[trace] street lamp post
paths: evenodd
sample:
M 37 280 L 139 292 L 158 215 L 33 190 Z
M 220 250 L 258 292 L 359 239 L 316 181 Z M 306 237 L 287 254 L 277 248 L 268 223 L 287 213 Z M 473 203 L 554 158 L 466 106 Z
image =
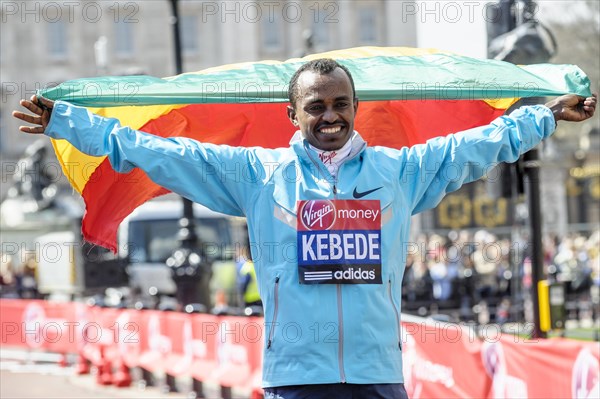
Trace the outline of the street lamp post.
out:
M 176 297 L 181 311 L 189 304 L 200 304 L 204 311 L 208 311 L 210 307 L 209 282 L 211 271 L 211 266 L 202 252 L 198 250 L 201 246 L 195 230 L 195 219 L 192 201 L 182 197 L 183 205 L 183 214 L 179 222 L 180 229 L 178 235 L 180 246 L 166 262 L 171 269 L 173 279 L 177 287 Z M 169 0 L 172 12 L 171 23 L 173 29 L 176 75 L 183 73 L 182 49 L 179 22 L 178 0 Z M 167 374 L 165 390 L 173 392 L 177 390 L 174 376 Z M 202 383 L 194 379 L 192 389 L 197 397 L 203 397 L 203 390 Z
M 536 6 L 534 0 L 500 0 L 498 4 L 499 18 L 488 23 L 488 57 L 498 59 L 516 64 L 526 64 L 547 62 L 553 53 L 544 44 L 542 39 L 536 30 L 526 30 L 531 26 L 538 27 L 533 15 Z M 544 279 L 542 232 L 542 223 L 539 174 L 539 157 L 537 149 L 532 149 L 520 158 L 519 163 L 522 167 L 526 185 L 525 189 L 527 193 L 531 236 L 532 288 L 532 296 L 534 321 L 533 338 L 545 337 L 545 333 L 541 330 L 540 321 L 538 282 Z M 532 98 L 518 102 L 522 105 L 542 103 L 544 98 Z M 549 36 L 553 40 L 551 33 L 546 30 Z M 520 10 L 517 3 L 522 5 Z M 528 27 L 524 24 L 533 24 Z
M 200 246 L 198 237 L 195 230 L 195 221 L 192 201 L 182 198 L 183 204 L 183 215 L 179 222 L 180 228 L 178 236 L 180 246 L 167 261 L 167 265 L 171 268 L 173 278 L 177 286 L 177 298 L 182 310 L 187 304 L 198 303 L 202 305 L 208 310 L 210 302 L 208 287 L 208 281 L 211 273 L 210 266 L 202 252 L 198 250 Z M 181 50 L 181 39 L 179 25 L 178 0 L 170 0 L 172 11 L 171 23 L 173 27 L 176 74 L 183 74 L 183 64 Z
M 178 4 L 179 0 L 169 0 L 172 14 L 171 19 L 171 24 L 173 28 L 174 46 L 175 64 L 176 70 L 176 74 L 180 74 L 183 73 L 183 64 L 181 50 L 181 39 L 179 25 L 179 15 Z

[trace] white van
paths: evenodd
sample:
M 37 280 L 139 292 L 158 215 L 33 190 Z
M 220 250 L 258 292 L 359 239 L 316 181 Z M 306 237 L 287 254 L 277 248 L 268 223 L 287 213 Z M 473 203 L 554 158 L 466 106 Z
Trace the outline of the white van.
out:
M 118 257 L 125 260 L 126 268 L 129 279 L 129 286 L 134 297 L 138 295 L 145 297 L 150 294 L 155 295 L 175 295 L 176 287 L 171 276 L 171 269 L 166 265 L 166 261 L 180 245 L 178 239 L 179 223 L 183 210 L 182 199 L 156 200 L 148 202 L 139 207 L 121 223 L 118 233 Z M 199 242 L 199 247 L 213 265 L 213 276 L 210 284 L 213 289 L 222 289 L 234 296 L 236 274 L 234 259 L 246 240 L 245 219 L 232 217 L 215 212 L 199 204 L 194 204 L 194 212 L 196 224 L 195 229 Z

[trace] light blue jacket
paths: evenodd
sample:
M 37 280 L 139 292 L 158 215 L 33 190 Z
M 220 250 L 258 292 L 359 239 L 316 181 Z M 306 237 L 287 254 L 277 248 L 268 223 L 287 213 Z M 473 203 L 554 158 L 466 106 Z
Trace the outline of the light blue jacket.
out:
M 240 148 L 205 144 L 186 138 L 161 138 L 120 126 L 117 121 L 90 114 L 87 110 L 58 101 L 45 134 L 56 139 L 66 139 L 83 152 L 95 156 L 107 155 L 114 169 L 123 173 L 140 166 L 155 183 L 219 212 L 246 217 L 265 315 L 263 385 L 267 387 L 302 384 L 335 383 L 403 383 L 400 327 L 401 283 L 403 276 L 411 215 L 436 206 L 445 194 L 456 190 L 464 183 L 478 179 L 495 164 L 502 161 L 512 162 L 553 132 L 556 125 L 551 111 L 543 106 L 522 107 L 509 117 L 500 117 L 489 125 L 431 140 L 424 144 L 398 150 L 380 147 L 368 147 L 358 134 L 353 137 L 351 154 L 339 170 L 337 180 L 333 179 L 318 157 L 300 136 L 287 149 Z M 381 207 L 381 255 L 383 284 L 363 285 L 299 285 L 296 255 L 296 213 L 298 200 L 321 199 L 352 199 L 353 190 L 363 192 L 382 186 L 364 199 L 379 199 Z

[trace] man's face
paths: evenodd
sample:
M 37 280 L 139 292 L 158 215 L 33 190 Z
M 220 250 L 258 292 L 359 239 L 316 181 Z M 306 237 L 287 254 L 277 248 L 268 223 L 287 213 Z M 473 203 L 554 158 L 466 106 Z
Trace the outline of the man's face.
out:
M 326 74 L 321 74 L 310 71 L 306 71 L 301 74 L 297 82 L 298 86 L 298 96 L 295 109 L 291 106 L 288 107 L 288 115 L 291 121 L 300 128 L 303 135 L 311 145 L 319 149 L 329 151 L 340 149 L 350 138 L 354 129 L 354 120 L 358 105 L 358 101 L 354 99 L 353 92 L 350 80 L 346 73 L 340 68 L 336 68 L 333 72 Z

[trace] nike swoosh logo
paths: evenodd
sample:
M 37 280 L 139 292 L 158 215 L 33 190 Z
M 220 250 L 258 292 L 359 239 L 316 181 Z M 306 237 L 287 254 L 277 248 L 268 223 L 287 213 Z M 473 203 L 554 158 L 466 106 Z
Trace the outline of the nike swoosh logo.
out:
M 355 188 L 353 192 L 353 196 L 355 199 L 359 199 L 364 197 L 384 187 L 382 186 L 378 188 L 377 188 L 362 192 L 358 192 L 356 188 Z

